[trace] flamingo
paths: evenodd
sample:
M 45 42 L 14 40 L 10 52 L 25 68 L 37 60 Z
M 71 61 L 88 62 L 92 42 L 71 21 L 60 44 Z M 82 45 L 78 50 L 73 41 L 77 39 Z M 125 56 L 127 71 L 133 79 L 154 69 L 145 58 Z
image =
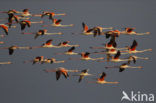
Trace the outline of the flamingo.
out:
M 54 40 L 50 39 L 46 41 L 47 42 L 43 44 L 42 47 L 50 48 L 49 47 L 51 48 L 52 47 L 57 47 L 53 45 L 52 42 Z
M 94 32 L 94 37 L 96 37 L 98 35 L 102 35 L 103 28 L 104 29 L 113 29 L 113 27 L 105 28 L 98 26 L 97 26 L 93 28 Z
M 105 71 L 104 73 L 103 71 L 100 77 L 101 78 L 97 78 L 97 81 L 91 81 L 87 83 L 91 83 L 104 84 L 118 84 L 120 82 L 109 82 L 105 80 L 106 75 Z
M 71 41 L 65 41 L 58 44 L 59 47 L 74 47 L 72 46 L 76 47 L 79 47 L 79 45 L 73 45 L 67 44 Z
M 57 14 L 53 12 L 49 12 L 45 11 L 41 14 L 41 18 L 43 18 L 44 16 L 48 16 L 50 17 L 48 18 L 52 20 L 54 16 L 59 15 L 67 15 L 65 13 Z
M 90 53 L 88 52 L 82 52 L 81 54 L 80 52 L 81 58 L 69 58 L 69 60 L 87 60 L 85 61 L 91 60 L 95 61 L 96 60 L 103 60 L 104 58 L 105 57 L 97 58 L 93 58 L 89 57 Z
M 46 32 L 49 30 L 45 29 L 41 29 L 39 30 L 35 33 L 31 32 L 31 33 L 22 32 L 22 34 L 35 34 L 34 40 L 35 39 L 39 36 L 48 35 L 62 35 L 63 33 L 62 32 L 54 33 L 50 33 Z
M 8 16 L 9 16 L 8 21 L 9 28 L 10 28 L 13 22 L 13 20 L 15 20 L 17 24 L 18 22 L 19 24 L 19 20 L 20 18 L 12 13 L 9 13 Z
M 106 35 L 106 39 L 110 37 L 114 37 L 112 38 L 116 37 L 120 37 L 118 36 L 122 33 L 118 30 L 110 30 L 112 31 L 102 32 Z
M 33 64 L 37 64 L 36 63 L 44 61 L 44 56 L 38 56 L 33 59 Z
M 8 47 L 4 47 L 0 48 L 1 49 L 8 49 L 9 51 L 9 55 L 13 55 L 14 51 L 14 50 L 19 49 L 31 49 L 31 47 L 21 47 L 13 45 L 13 46 Z
M 0 29 L 1 27 L 4 31 L 7 36 L 8 34 L 8 26 L 3 24 L 0 24 Z
M 24 61 L 24 63 L 31 62 L 32 62 L 33 65 L 37 63 L 42 63 L 40 62 L 44 61 L 44 56 L 38 56 L 36 57 L 32 60 Z
M 64 60 L 60 61 L 58 61 L 54 58 L 50 58 L 52 59 L 45 59 L 41 62 L 42 64 L 45 63 L 52 63 L 50 64 L 55 63 L 64 63 L 65 61 Z
M 63 21 L 61 19 L 57 19 L 53 18 L 52 19 L 53 24 L 47 25 L 43 25 L 43 27 L 51 26 L 58 27 L 71 27 L 75 25 L 71 24 L 67 25 L 59 24 Z
M 69 72 L 79 72 L 79 70 L 67 70 L 66 68 L 60 67 L 59 68 L 53 69 L 46 69 L 43 71 L 48 72 L 56 72 L 56 80 L 60 80 L 59 79 L 61 75 L 62 73 L 66 79 L 69 77 L 68 71 Z
M 85 69 L 83 70 L 82 70 L 80 74 L 72 75 L 75 76 L 79 76 L 79 78 L 78 82 L 80 83 L 85 76 L 93 76 L 93 74 L 90 74 L 88 73 L 89 69 Z
M 119 68 L 119 72 L 123 72 L 125 69 L 130 68 L 136 68 L 140 69 L 144 67 L 140 66 L 129 66 L 128 63 L 124 63 L 119 66 L 109 66 L 105 67 L 106 69 L 111 68 Z
M 41 46 L 31 47 L 31 49 L 38 48 L 61 48 L 58 46 L 54 46 L 52 43 L 52 41 L 54 40 L 50 39 L 45 42 L 47 43 L 43 43 Z
M 93 35 L 94 34 L 93 31 L 94 29 L 93 28 L 89 29 L 89 27 L 83 22 L 82 21 L 83 33 L 81 34 L 88 35 Z
M 32 15 L 29 11 L 29 9 L 23 9 L 23 11 L 19 13 L 21 13 L 20 17 L 21 16 L 23 17 L 32 16 Z
M 115 38 L 111 38 L 109 42 L 107 44 L 106 43 L 104 47 L 89 47 L 92 49 L 116 49 L 117 45 L 116 40 L 115 42 Z
M 121 31 L 121 34 L 134 35 L 141 35 L 150 34 L 150 32 L 142 33 L 138 33 L 134 31 L 135 29 L 136 28 L 131 28 L 127 27 L 126 29 L 125 27 L 125 31 Z
M 137 58 L 138 59 L 147 60 L 150 58 L 144 57 L 140 57 L 133 55 L 131 56 L 129 56 L 128 60 L 129 59 L 128 63 L 129 65 L 132 60 L 134 64 L 135 63 L 136 63 Z
M 137 41 L 135 40 L 134 40 L 131 46 L 132 47 L 126 47 L 129 49 L 127 51 L 123 51 L 121 52 L 126 52 L 131 54 L 132 53 L 142 53 L 148 51 L 152 51 L 152 49 L 148 49 L 140 50 L 136 50 L 136 48 L 138 45 Z
M 20 20 L 21 30 L 24 30 L 27 25 L 30 29 L 31 24 L 34 23 L 43 23 L 43 21 L 36 22 L 32 22 L 28 20 L 22 20 L 21 22 Z
M 115 62 L 128 61 L 130 60 L 128 59 L 121 59 L 119 58 L 121 54 L 120 50 L 118 50 L 116 54 L 114 55 L 115 56 L 111 58 L 111 61 L 110 58 L 112 56 L 108 55 L 107 58 L 107 63 L 108 61 Z M 105 62 L 105 60 L 103 61 L 97 61 L 100 62 Z
M 0 62 L 0 65 L 7 64 L 12 64 L 12 62 L 8 61 L 10 62 Z
M 79 53 L 72 52 L 75 50 L 75 46 L 71 47 L 70 49 L 67 49 L 69 50 L 63 53 L 54 53 L 57 55 L 64 55 L 62 54 L 69 55 L 78 55 Z

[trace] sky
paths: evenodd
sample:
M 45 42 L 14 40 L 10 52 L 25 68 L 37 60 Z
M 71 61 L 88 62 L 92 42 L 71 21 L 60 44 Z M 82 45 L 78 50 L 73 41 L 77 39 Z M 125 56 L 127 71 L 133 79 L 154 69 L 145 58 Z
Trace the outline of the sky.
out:
M 42 28 L 42 24 L 32 24 L 32 28 L 26 28 L 24 32 L 35 32 L 40 29 L 48 29 L 48 32 L 63 32 L 63 35 L 59 36 L 44 36 L 34 40 L 32 35 L 22 35 L 20 30 L 20 26 L 18 23 L 17 28 L 9 30 L 9 35 L 4 38 L 0 38 L 0 41 L 4 41 L 6 43 L 0 46 L 1 47 L 8 47 L 12 45 L 25 46 L 39 46 L 49 39 L 53 39 L 54 46 L 60 42 L 68 40 L 71 41 L 71 44 L 79 44 L 80 46 L 75 49 L 75 52 L 84 52 L 82 51 L 91 52 L 96 51 L 89 48 L 91 46 L 102 46 L 101 44 L 109 42 L 104 36 L 100 36 L 95 38 L 92 36 L 85 36 L 78 33 L 82 33 L 82 22 L 84 22 L 91 27 L 97 26 L 109 27 L 113 27 L 116 29 L 123 30 L 124 27 L 135 27 L 137 32 L 150 32 L 150 35 L 138 36 L 133 36 L 121 35 L 117 40 L 118 47 L 122 47 L 131 45 L 134 39 L 138 41 L 138 50 L 141 50 L 151 48 L 154 50 L 153 51 L 139 54 L 135 54 L 138 56 L 151 58 L 148 60 L 138 60 L 136 64 L 133 64 L 133 66 L 143 66 L 143 69 L 128 69 L 121 73 L 116 69 L 106 70 L 105 66 L 119 65 L 122 63 L 101 63 L 94 61 L 68 61 L 69 56 L 73 58 L 81 56 L 78 56 L 55 55 L 55 53 L 67 51 L 69 48 L 52 49 L 44 48 L 29 50 L 18 50 L 11 56 L 8 55 L 8 50 L 0 50 L 0 61 L 11 61 L 14 63 L 10 65 L 0 65 L 0 83 L 1 81 L 0 90 L 0 103 L 60 103 L 62 102 L 67 103 L 78 103 L 82 102 L 89 103 L 101 102 L 106 103 L 116 103 L 121 102 L 122 91 L 126 91 L 129 95 L 131 91 L 145 93 L 150 94 L 148 93 L 156 94 L 155 88 L 156 86 L 155 64 L 156 58 L 155 49 L 155 27 L 156 23 L 155 21 L 156 15 L 155 10 L 156 12 L 156 1 L 152 0 L 149 3 L 149 0 L 145 0 L 141 1 L 137 0 L 113 0 L 107 1 L 109 0 L 88 1 L 90 0 L 82 1 L 73 1 L 69 0 L 65 1 L 61 0 L 61 1 L 52 0 L 36 1 L 38 0 L 30 1 L 31 0 L 23 1 L 21 0 L 17 2 L 8 0 L 0 2 L 0 11 L 5 11 L 12 9 L 21 10 L 27 8 L 32 12 L 30 13 L 38 14 L 44 11 L 48 10 L 54 11 L 57 13 L 66 13 L 66 16 L 62 16 L 56 17 L 62 19 L 62 24 L 74 24 L 74 27 L 65 28 L 43 27 Z M 89 69 L 89 72 L 93 74 L 100 74 L 102 71 L 107 73 L 106 81 L 119 81 L 119 84 L 115 85 L 108 85 L 92 84 L 86 82 L 88 81 L 94 81 L 94 77 L 90 77 L 86 78 L 80 83 L 78 83 L 78 77 L 71 77 L 67 80 L 62 77 L 56 82 L 55 73 L 46 73 L 42 70 L 47 69 L 59 68 L 57 67 L 64 67 L 68 69 L 77 69 L 81 70 L 85 69 Z M 34 57 L 43 55 L 48 58 L 54 57 L 58 60 L 66 60 L 66 62 L 61 64 L 45 64 L 41 65 L 39 64 L 33 65 L 29 63 L 24 64 L 23 61 L 28 60 L 32 60 Z M 42 19 L 38 17 L 32 17 L 31 20 L 36 21 L 44 20 L 44 24 L 49 24 L 52 22 L 46 18 L 46 17 Z M 105 55 L 91 55 L 92 58 L 99 57 L 105 57 Z M 0 14 L 0 18 L 5 18 L 8 16 L 5 14 Z M 131 103 L 130 101 L 124 100 L 123 103 Z M 0 21 L 0 24 L 8 22 L 6 21 Z M 122 58 L 128 57 L 128 55 L 123 55 Z M 72 33 L 76 33 L 73 36 Z

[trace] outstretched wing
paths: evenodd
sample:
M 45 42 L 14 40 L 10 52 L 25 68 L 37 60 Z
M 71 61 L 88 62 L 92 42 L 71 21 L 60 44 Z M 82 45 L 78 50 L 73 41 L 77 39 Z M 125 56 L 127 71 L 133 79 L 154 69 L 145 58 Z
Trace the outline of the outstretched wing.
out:
M 84 77 L 82 74 L 79 78 L 78 82 L 80 83 Z
M 104 71 L 100 77 L 100 80 L 103 81 L 106 76 L 106 73 Z
M 61 75 L 61 71 L 56 71 L 56 80 L 60 80 L 59 79 Z
M 68 50 L 68 52 L 72 52 L 75 48 L 74 46 L 72 47 Z
M 117 53 L 114 57 L 114 59 L 118 59 L 119 58 L 121 54 L 119 50 L 118 51 Z
M 88 31 L 88 27 L 83 21 L 82 23 L 83 31 L 87 32 Z
M 90 54 L 91 53 L 87 52 L 84 54 L 84 57 L 88 57 Z
M 15 51 L 11 48 L 9 48 L 9 55 L 12 55 L 14 52 Z
M 63 20 L 60 19 L 55 22 L 57 24 L 61 24 L 59 23 Z
M 134 40 L 132 46 L 131 45 L 131 50 L 135 50 L 138 44 L 136 40 Z
M 62 72 L 62 73 L 67 80 L 67 77 L 69 77 L 69 74 L 66 72 Z

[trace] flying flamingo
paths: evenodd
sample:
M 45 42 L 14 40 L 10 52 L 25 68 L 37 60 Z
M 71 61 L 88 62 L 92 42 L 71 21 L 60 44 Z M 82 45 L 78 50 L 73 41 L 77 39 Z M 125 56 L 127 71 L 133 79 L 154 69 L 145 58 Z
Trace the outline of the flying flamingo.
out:
M 22 17 L 32 16 L 32 15 L 29 11 L 29 9 L 23 9 L 23 11 L 19 13 L 22 15 L 18 15 Z
M 113 68 L 119 68 L 119 72 L 122 72 L 126 69 L 131 68 L 136 68 L 141 69 L 143 67 L 141 66 L 129 66 L 128 63 L 124 63 L 119 66 L 109 66 L 105 67 L 106 69 Z
M 44 56 L 38 56 L 36 57 L 32 60 L 27 61 L 23 61 L 25 62 L 23 63 L 32 62 L 33 65 L 37 63 L 42 63 L 40 62 L 44 61 Z
M 57 19 L 53 18 L 52 19 L 53 24 L 47 25 L 43 25 L 43 27 L 51 26 L 58 27 L 71 27 L 75 25 L 71 24 L 67 25 L 59 24 L 63 21 L 61 19 Z
M 60 80 L 59 79 L 62 73 L 63 76 L 64 75 L 65 78 L 67 79 L 69 76 L 68 72 L 79 72 L 79 70 L 67 70 L 66 68 L 60 67 L 59 68 L 53 69 L 46 69 L 43 71 L 48 72 L 56 72 L 56 80 Z
M 94 52 L 91 54 L 104 54 L 109 55 L 107 54 L 112 55 L 113 55 L 117 54 L 118 50 L 119 49 L 106 49 L 106 51 Z M 120 51 L 120 54 L 129 54 L 127 53 Z
M 83 70 L 82 70 L 80 74 L 72 75 L 75 76 L 79 76 L 79 78 L 78 82 L 80 83 L 85 76 L 93 76 L 93 74 L 90 74 L 88 73 L 89 69 L 85 69 Z
M 112 31 L 102 32 L 106 35 L 106 39 L 110 37 L 114 37 L 113 38 L 115 37 L 116 38 L 117 36 L 118 38 L 121 33 L 119 30 L 110 30 Z
M 81 54 L 81 58 L 69 58 L 69 60 L 87 60 L 85 61 L 90 60 L 103 60 L 104 58 L 105 57 L 97 58 L 93 58 L 89 57 L 90 53 L 88 52 L 81 52 L 83 53 L 79 53 Z
M 63 15 L 63 16 L 67 14 L 63 13 L 57 14 L 53 12 L 49 12 L 45 11 L 41 14 L 41 18 L 43 18 L 45 16 L 49 16 L 49 20 L 50 18 L 52 20 L 54 16 L 56 16 Z
M 19 49 L 32 49 L 29 47 L 21 47 L 17 46 L 13 45 L 15 46 L 5 47 L 0 48 L 1 49 L 8 49 L 9 51 L 9 55 L 12 55 L 14 52 L 14 50 Z
M 132 47 L 126 47 L 129 49 L 127 51 L 123 51 L 121 52 L 126 52 L 131 54 L 132 53 L 142 53 L 148 51 L 152 51 L 152 49 L 139 50 L 136 50 L 136 48 L 138 45 L 137 41 L 135 40 L 134 40 L 132 45 L 130 46 Z
M 93 35 L 94 34 L 93 31 L 94 29 L 93 28 L 89 29 L 89 27 L 83 22 L 82 21 L 83 33 L 81 34 L 88 35 Z
M 39 30 L 35 33 L 34 31 L 34 33 L 32 32 L 28 33 L 24 32 L 21 34 L 35 34 L 34 40 L 35 39 L 39 36 L 48 35 L 59 35 L 64 34 L 62 32 L 54 33 L 50 33 L 46 32 L 49 30 L 45 29 L 41 29 Z
M 102 26 L 97 26 L 90 29 L 89 28 L 84 22 L 82 22 L 83 32 L 82 34 L 85 35 L 93 35 L 94 33 L 94 37 L 97 35 L 101 35 L 103 29 L 112 29 L 112 27 L 106 28 L 100 27 Z
M 116 48 L 117 46 L 117 42 L 116 44 L 115 38 L 111 38 L 109 42 L 105 44 L 104 43 L 104 47 L 89 47 L 92 49 L 118 49 Z
M 150 34 L 150 32 L 142 33 L 138 33 L 133 30 L 136 28 L 131 28 L 127 27 L 126 29 L 125 27 L 125 31 L 121 31 L 121 34 L 134 35 L 141 35 Z
M 74 47 L 72 46 L 76 47 L 79 47 L 81 45 L 70 45 L 69 42 L 71 41 L 65 41 L 58 44 L 59 47 Z
M 134 64 L 135 62 L 136 64 L 136 60 L 139 59 L 144 60 L 148 60 L 150 58 L 144 57 L 140 57 L 133 55 L 131 56 L 129 56 L 128 60 L 129 59 L 128 63 L 129 65 L 132 60 Z
M 65 61 L 64 60 L 60 61 L 58 61 L 54 58 L 50 58 L 52 59 L 43 59 L 45 60 L 41 61 L 41 64 L 46 63 L 52 63 L 50 64 L 57 63 L 64 63 Z
M 50 39 L 45 42 L 47 43 L 44 43 L 40 46 L 35 47 L 31 47 L 31 49 L 38 48 L 61 48 L 58 46 L 54 46 L 52 43 L 52 41 L 54 40 Z
M 34 23 L 43 23 L 43 21 L 36 22 L 32 22 L 28 20 L 22 20 L 21 22 L 20 20 L 21 30 L 24 30 L 27 25 L 30 29 L 31 24 Z
M 94 37 L 98 36 L 97 35 L 101 36 L 99 35 L 103 35 L 102 31 L 103 33 L 103 29 L 113 29 L 113 27 L 105 28 L 98 26 L 97 26 L 93 28 L 94 32 Z
M 118 51 L 114 56 L 114 58 L 113 56 L 112 58 L 109 54 L 107 58 L 107 63 L 108 61 L 115 62 L 128 61 L 130 59 L 121 59 L 119 58 L 121 54 L 120 50 L 118 50 Z M 100 62 L 105 62 L 105 60 L 103 61 L 97 61 Z M 111 61 L 110 58 L 111 57 Z
M 87 83 L 91 83 L 104 84 L 118 84 L 120 82 L 109 82 L 105 80 L 106 74 L 104 71 L 101 76 L 99 77 L 101 78 L 97 78 L 97 81 L 90 81 Z
M 20 18 L 12 13 L 9 13 L 8 16 L 9 16 L 8 21 L 9 28 L 10 28 L 14 20 L 17 22 L 15 23 L 19 23 L 19 20 Z
M 54 53 L 57 55 L 64 55 L 62 54 L 69 55 L 78 55 L 79 53 L 72 52 L 75 50 L 75 46 L 71 47 L 70 49 L 67 49 L 69 50 L 63 53 Z

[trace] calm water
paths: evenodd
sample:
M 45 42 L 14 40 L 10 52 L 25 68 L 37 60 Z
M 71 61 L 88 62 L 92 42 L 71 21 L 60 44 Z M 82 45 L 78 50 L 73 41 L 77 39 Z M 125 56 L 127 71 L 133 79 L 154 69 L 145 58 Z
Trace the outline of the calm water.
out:
M 67 16 L 63 16 L 57 17 L 63 19 L 62 24 L 74 24 L 74 27 L 64 28 L 45 27 L 50 32 L 57 32 L 61 31 L 65 34 L 61 36 L 46 36 L 40 37 L 36 40 L 33 39 L 33 36 L 29 35 L 22 35 L 20 29 L 19 24 L 16 29 L 10 29 L 9 34 L 6 38 L 0 39 L 6 43 L 0 47 L 7 47 L 12 45 L 27 46 L 39 46 L 44 42 L 49 39 L 54 39 L 54 44 L 58 44 L 59 42 L 67 40 L 71 41 L 71 44 L 80 44 L 81 48 L 76 48 L 75 52 L 89 51 L 87 52 L 94 51 L 88 48 L 91 46 L 99 46 L 103 43 L 109 42 L 107 41 L 104 36 L 94 38 L 91 36 L 85 36 L 77 34 L 73 35 L 70 33 L 75 32 L 81 32 L 82 30 L 81 23 L 84 22 L 91 26 L 100 25 L 98 26 L 108 27 L 112 26 L 118 29 L 126 27 L 137 27 L 136 32 L 151 32 L 151 35 L 145 36 L 129 36 L 123 35 L 117 39 L 118 47 L 126 46 L 131 44 L 134 39 L 138 40 L 139 45 L 137 49 L 140 50 L 149 48 L 153 48 L 153 52 L 148 52 L 136 55 L 144 57 L 148 57 L 151 59 L 147 61 L 138 60 L 135 66 L 139 65 L 145 67 L 141 70 L 136 69 L 132 70 L 127 70 L 119 74 L 118 69 L 107 70 L 103 67 L 113 65 L 118 65 L 121 63 L 100 63 L 93 61 L 67 61 L 66 63 L 58 64 L 42 64 L 44 65 L 37 64 L 32 66 L 32 63 L 24 64 L 23 65 L 23 61 L 33 59 L 34 57 L 42 55 L 48 58 L 54 57 L 59 60 L 66 60 L 70 57 L 80 57 L 76 56 L 54 55 L 54 53 L 66 51 L 69 48 L 51 49 L 44 48 L 39 49 L 29 50 L 19 50 L 15 51 L 14 55 L 9 56 L 7 50 L 0 50 L 0 61 L 11 61 L 15 64 L 9 65 L 4 65 L 0 66 L 0 102 L 3 103 L 62 103 L 60 102 L 69 103 L 78 103 L 82 102 L 91 103 L 100 102 L 105 103 L 107 102 L 112 103 L 116 103 L 120 102 L 123 90 L 129 93 L 133 90 L 134 91 L 139 91 L 143 93 L 155 93 L 155 89 L 156 85 L 155 80 L 156 80 L 155 71 L 156 73 L 155 65 L 156 61 L 155 48 L 155 35 L 156 1 L 138 1 L 140 0 L 133 1 L 119 0 L 117 3 L 117 0 L 105 1 L 82 1 L 77 2 L 71 1 L 45 1 L 17 1 L 15 2 L 7 0 L 0 3 L 0 11 L 6 10 L 13 9 L 21 10 L 27 8 L 33 13 L 39 13 L 45 10 L 55 10 L 58 14 L 63 12 L 67 14 Z M 111 81 L 118 81 L 121 83 L 117 85 L 106 85 L 90 84 L 86 83 L 87 80 L 92 81 L 95 79 L 89 78 L 85 78 L 81 83 L 77 83 L 78 77 L 72 77 L 67 80 L 61 77 L 59 81 L 56 82 L 55 73 L 46 73 L 42 71 L 45 69 L 56 68 L 61 66 L 70 69 L 90 69 L 90 73 L 100 73 L 104 70 L 107 74 L 106 80 Z M 28 28 L 24 31 L 33 32 L 44 28 L 39 24 L 33 24 L 31 28 Z M 51 23 L 45 16 L 44 20 L 46 25 Z M 34 17 L 30 19 L 33 21 L 38 21 L 42 19 Z M 0 14 L 0 19 L 8 16 L 5 14 Z M 105 55 L 91 55 L 91 57 L 99 57 Z M 4 23 L 7 21 L 1 21 L 0 23 Z M 128 56 L 124 55 L 123 58 Z

